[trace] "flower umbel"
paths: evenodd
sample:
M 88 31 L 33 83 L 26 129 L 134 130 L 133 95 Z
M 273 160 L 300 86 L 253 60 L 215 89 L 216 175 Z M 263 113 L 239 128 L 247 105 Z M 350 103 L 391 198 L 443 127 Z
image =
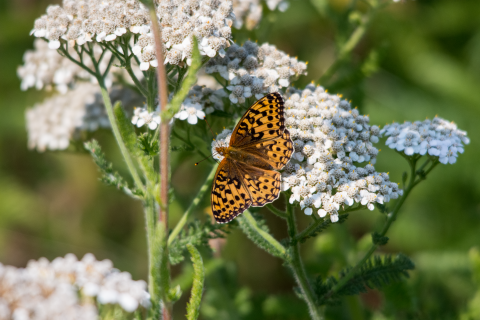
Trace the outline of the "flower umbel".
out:
M 423 155 L 427 154 L 431 157 L 436 157 L 442 164 L 451 164 L 455 163 L 459 153 L 464 153 L 464 144 L 469 144 L 470 140 L 467 136 L 466 132 L 458 129 L 456 124 L 435 116 L 434 120 L 429 120 L 410 122 L 406 122 L 402 124 L 394 123 L 386 126 L 379 132 L 388 137 L 385 144 L 390 148 L 402 152 L 409 156 L 416 154 Z

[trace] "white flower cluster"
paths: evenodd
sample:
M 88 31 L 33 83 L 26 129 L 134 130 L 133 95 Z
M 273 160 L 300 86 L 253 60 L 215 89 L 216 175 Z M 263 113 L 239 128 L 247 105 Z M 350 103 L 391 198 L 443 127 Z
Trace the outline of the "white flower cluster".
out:
M 182 103 L 180 111 L 174 117 L 183 120 L 187 120 L 191 124 L 196 124 L 199 119 L 203 120 L 205 118 L 205 114 L 209 114 L 217 110 L 223 111 L 224 105 L 222 98 L 227 97 L 227 95 L 223 89 L 213 90 L 203 86 L 196 85 L 191 89 L 183 103 Z
M 263 97 L 265 93 L 272 92 L 276 92 L 280 88 L 289 86 L 291 79 L 306 74 L 306 63 L 300 62 L 295 58 L 292 58 L 283 52 L 276 49 L 275 46 L 267 44 L 260 46 L 253 42 L 247 41 L 242 47 L 234 44 L 227 50 L 227 54 L 224 57 L 218 56 L 210 60 L 206 66 L 206 73 L 210 74 L 214 73 L 218 73 L 224 78 L 230 81 L 230 85 L 227 88 L 231 93 L 229 97 L 232 103 L 244 103 L 246 98 L 253 96 L 257 99 Z
M 458 129 L 456 124 L 445 120 L 436 116 L 433 120 L 406 122 L 402 124 L 394 123 L 386 126 L 379 132 L 388 137 L 385 144 L 390 148 L 402 152 L 409 156 L 417 154 L 422 155 L 427 154 L 432 157 L 437 157 L 442 164 L 455 164 L 458 154 L 464 152 L 464 148 L 463 144 L 469 144 L 470 140 L 467 136 L 466 132 Z
M 289 89 L 285 103 L 286 115 L 285 125 L 289 131 L 295 148 L 291 161 L 286 165 L 282 174 L 282 187 L 283 191 L 291 189 L 290 203 L 298 202 L 305 213 L 310 216 L 316 209 L 321 218 L 329 214 L 332 222 L 338 221 L 338 212 L 341 207 L 350 206 L 356 203 L 367 206 L 369 210 L 374 210 L 374 203 L 382 204 L 396 198 L 404 192 L 398 188 L 397 183 L 390 182 L 388 174 L 376 172 L 374 165 L 378 151 L 372 144 L 379 141 L 380 129 L 376 126 L 369 126 L 369 117 L 360 115 L 357 109 L 352 109 L 349 102 L 341 99 L 339 95 L 331 95 L 325 92 L 323 88 L 310 85 L 304 90 Z M 364 163 L 371 162 L 364 166 L 357 166 L 353 163 Z
M 63 0 L 62 6 L 56 5 L 52 5 L 47 8 L 46 14 L 39 18 L 35 21 L 34 28 L 31 33 L 36 37 L 40 37 L 48 39 L 50 49 L 59 49 L 61 39 L 68 41 L 70 46 L 74 46 L 75 44 L 82 45 L 87 42 L 98 41 L 96 42 L 112 41 L 130 31 L 134 33 L 146 32 L 149 28 L 149 17 L 148 10 L 137 0 L 86 0 L 82 1 L 72 0 Z
M 262 2 L 259 0 L 233 0 L 233 11 L 235 15 L 233 26 L 238 29 L 242 28 L 244 22 L 247 29 L 251 30 L 257 26 L 260 21 L 262 17 Z M 266 2 L 269 9 L 273 11 L 278 8 L 279 11 L 283 12 L 287 10 L 289 6 L 289 2 L 284 0 L 267 0 Z
M 141 305 L 149 307 L 150 297 L 146 290 L 146 284 L 143 280 L 133 281 L 130 274 L 126 272 L 120 272 L 114 268 L 110 260 L 97 261 L 92 254 L 86 254 L 80 262 L 73 254 L 69 254 L 62 258 L 57 258 L 50 262 L 44 258 L 29 262 L 26 268 L 17 268 L 0 264 L 0 319 L 62 320 L 66 319 L 79 320 L 98 319 L 98 313 L 93 298 L 102 304 L 119 304 L 126 312 L 133 312 Z
M 34 87 L 38 90 L 45 88 L 50 89 L 54 86 L 61 93 L 66 93 L 69 87 L 71 87 L 77 79 L 88 80 L 93 83 L 96 83 L 96 79 L 79 66 L 68 59 L 60 55 L 55 51 L 49 49 L 47 43 L 40 39 L 36 39 L 34 43 L 34 50 L 28 50 L 23 56 L 24 64 L 18 68 L 17 73 L 21 80 L 21 89 L 24 90 Z M 111 56 L 111 52 L 106 52 L 99 67 L 102 72 L 107 68 L 107 62 Z M 84 62 L 88 67 L 94 68 L 90 58 L 85 55 Z M 112 73 L 110 73 L 106 80 L 107 86 L 110 86 L 112 82 Z M 101 48 L 97 47 L 94 48 L 97 59 L 101 54 Z M 71 54 L 74 58 L 78 58 L 77 52 L 71 52 Z
M 28 146 L 32 149 L 36 149 L 41 152 L 47 149 L 52 150 L 64 150 L 69 146 L 70 140 L 80 138 L 80 131 L 94 131 L 100 128 L 110 128 L 110 124 L 99 91 L 98 86 L 87 83 L 78 84 L 75 89 L 69 91 L 64 95 L 57 95 L 50 98 L 26 111 L 26 122 L 28 134 Z M 112 101 L 122 101 L 122 105 L 128 109 L 139 102 L 141 98 L 134 92 L 130 90 L 113 88 L 110 94 Z
M 229 47 L 231 39 L 231 27 L 234 16 L 232 12 L 232 5 L 230 1 L 210 0 L 190 0 L 186 1 L 172 0 L 166 0 L 160 2 L 157 8 L 157 14 L 162 26 L 162 36 L 164 44 L 165 63 L 180 65 L 185 61 L 190 66 L 193 47 L 193 36 L 197 37 L 200 53 L 213 58 L 217 53 L 223 57 L 225 54 L 225 48 Z M 132 50 L 137 56 L 141 62 L 140 68 L 147 71 L 150 66 L 156 67 L 158 63 L 155 54 L 153 34 L 149 32 L 141 35 Z

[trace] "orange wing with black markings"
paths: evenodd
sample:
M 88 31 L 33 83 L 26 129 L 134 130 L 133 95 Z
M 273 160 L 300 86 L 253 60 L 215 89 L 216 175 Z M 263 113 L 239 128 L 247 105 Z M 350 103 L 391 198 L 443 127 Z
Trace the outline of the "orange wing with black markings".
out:
M 285 129 L 284 106 L 284 101 L 279 93 L 271 93 L 254 103 L 243 116 L 233 131 L 228 149 L 239 151 L 242 155 L 241 159 L 232 159 L 227 150 L 217 170 L 212 189 L 212 211 L 217 222 L 224 223 L 231 221 L 250 206 L 262 206 L 273 201 L 278 198 L 280 191 L 280 173 L 274 170 L 281 170 L 289 161 L 293 152 L 293 145 L 289 132 Z

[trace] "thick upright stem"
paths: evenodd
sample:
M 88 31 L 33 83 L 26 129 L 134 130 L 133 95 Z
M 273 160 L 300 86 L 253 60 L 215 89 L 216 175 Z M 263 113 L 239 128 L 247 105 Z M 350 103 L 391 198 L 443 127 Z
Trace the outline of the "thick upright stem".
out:
M 161 179 L 160 194 L 160 198 L 162 202 L 160 205 L 159 220 L 165 225 L 165 229 L 168 230 L 168 208 L 169 170 L 169 123 L 163 120 L 160 126 L 160 173 Z M 166 72 L 164 62 L 161 25 L 159 23 L 154 9 L 152 7 L 150 14 L 155 41 L 155 47 L 158 64 L 157 72 L 158 80 L 158 89 L 161 111 L 162 113 L 167 111 L 168 97 L 168 92 Z
M 312 319 L 317 320 L 323 319 L 316 304 L 315 295 L 309 283 L 300 254 L 299 242 L 295 242 L 297 243 L 292 244 L 291 251 L 289 264 L 293 272 L 298 285 L 299 285 L 301 291 L 304 299 L 308 306 L 310 315 Z M 288 232 L 290 239 L 295 239 L 297 235 L 297 229 L 295 220 L 295 216 L 293 208 L 291 204 L 287 202 L 287 218 Z
M 163 235 L 166 237 L 168 233 L 168 203 L 169 181 L 169 136 L 170 134 L 169 121 L 162 121 L 160 125 L 160 138 L 159 136 L 160 150 L 160 206 L 158 219 L 164 231 Z M 153 3 L 150 11 L 150 15 L 155 42 L 156 57 L 158 62 L 157 73 L 157 80 L 161 113 L 167 112 L 168 96 L 168 92 L 167 79 L 164 61 L 162 37 L 161 27 L 158 21 Z M 167 292 L 163 292 L 164 306 L 162 311 L 163 320 L 168 320 L 172 319 L 172 307 L 167 298 Z M 168 262 L 166 262 L 164 274 L 169 274 L 169 269 Z M 164 253 L 168 258 L 167 249 L 167 241 L 164 241 L 165 246 Z M 162 279 L 162 282 L 168 285 L 170 279 Z

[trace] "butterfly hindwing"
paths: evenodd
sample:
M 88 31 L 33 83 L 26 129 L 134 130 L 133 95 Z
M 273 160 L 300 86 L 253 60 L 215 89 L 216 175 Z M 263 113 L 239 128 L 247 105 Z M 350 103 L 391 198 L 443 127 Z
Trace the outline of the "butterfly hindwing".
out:
M 267 170 L 256 167 L 254 167 L 244 163 L 235 163 L 242 177 L 242 182 L 250 194 L 253 206 L 263 206 L 268 203 L 272 202 L 278 198 L 280 191 L 281 177 L 280 173 L 273 170 Z
M 211 204 L 213 215 L 217 222 L 222 223 L 226 223 L 231 221 L 249 207 L 251 206 L 252 202 L 250 194 L 242 182 L 237 169 L 230 159 L 224 158 L 218 166 L 214 179 L 211 195 Z
M 282 135 L 285 128 L 284 107 L 284 103 L 283 99 L 279 93 L 275 92 L 267 95 L 252 105 L 241 119 L 233 131 L 230 143 L 231 147 L 240 147 L 264 140 L 269 140 Z

